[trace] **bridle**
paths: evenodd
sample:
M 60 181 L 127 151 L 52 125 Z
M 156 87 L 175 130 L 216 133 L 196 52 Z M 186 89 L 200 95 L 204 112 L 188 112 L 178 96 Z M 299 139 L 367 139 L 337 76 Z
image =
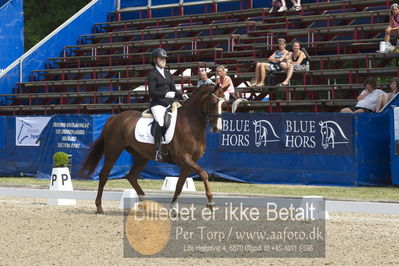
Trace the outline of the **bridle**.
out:
M 225 101 L 224 96 L 223 98 L 219 97 L 214 93 L 213 94 L 213 90 L 210 90 L 208 95 L 207 110 L 207 111 L 202 113 L 206 122 L 208 123 L 209 122 L 211 118 L 221 118 L 221 114 L 214 114 L 210 113 L 211 96 L 217 99 L 218 100 L 218 104 L 223 101 Z

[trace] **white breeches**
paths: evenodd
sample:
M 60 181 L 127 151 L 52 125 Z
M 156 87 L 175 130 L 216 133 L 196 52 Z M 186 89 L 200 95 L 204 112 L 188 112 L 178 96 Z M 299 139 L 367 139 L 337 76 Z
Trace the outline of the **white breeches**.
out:
M 158 123 L 162 128 L 164 124 L 164 118 L 165 112 L 167 108 L 161 105 L 157 105 L 152 107 L 151 106 L 151 111 L 154 117 L 154 118 Z
M 228 91 L 224 92 L 224 97 L 227 102 L 230 98 L 230 92 L 226 92 Z

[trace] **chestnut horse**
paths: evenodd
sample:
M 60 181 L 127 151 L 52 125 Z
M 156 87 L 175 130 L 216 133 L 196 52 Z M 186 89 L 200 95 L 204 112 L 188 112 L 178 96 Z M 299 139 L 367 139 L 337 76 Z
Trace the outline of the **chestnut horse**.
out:
M 204 183 L 208 202 L 207 206 L 211 208 L 214 204 L 213 197 L 208 180 L 208 174 L 195 162 L 204 154 L 206 146 L 206 130 L 208 122 L 211 122 L 211 128 L 214 133 L 220 132 L 222 128 L 221 111 L 222 113 L 222 105 L 224 101 L 223 88 L 213 85 L 204 85 L 192 93 L 191 97 L 186 101 L 182 105 L 178 110 L 175 132 L 172 141 L 168 144 L 162 146 L 168 150 L 168 155 L 162 162 L 173 164 L 181 167 L 180 175 L 176 187 L 173 199 L 172 204 L 176 201 L 188 176 L 192 171 L 198 174 Z M 92 145 L 80 171 L 80 176 L 84 178 L 89 178 L 96 168 L 103 155 L 104 155 L 104 164 L 99 175 L 99 183 L 97 196 L 95 201 L 97 208 L 97 213 L 102 214 L 103 210 L 101 202 L 103 190 L 111 170 L 123 150 L 128 151 L 134 158 L 134 163 L 126 177 L 129 181 L 141 199 L 145 194 L 137 181 L 140 173 L 145 167 L 149 159 L 154 161 L 155 148 L 153 144 L 147 144 L 139 142 L 135 139 L 135 128 L 138 121 L 142 114 L 141 112 L 131 110 L 123 112 L 108 119 L 99 138 Z

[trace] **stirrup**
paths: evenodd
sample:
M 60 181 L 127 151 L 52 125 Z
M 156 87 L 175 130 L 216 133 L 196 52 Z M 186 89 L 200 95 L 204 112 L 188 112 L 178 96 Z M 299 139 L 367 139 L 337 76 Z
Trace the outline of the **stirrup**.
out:
M 155 161 L 162 161 L 163 159 L 162 153 L 159 149 L 159 151 L 156 151 L 155 156 Z

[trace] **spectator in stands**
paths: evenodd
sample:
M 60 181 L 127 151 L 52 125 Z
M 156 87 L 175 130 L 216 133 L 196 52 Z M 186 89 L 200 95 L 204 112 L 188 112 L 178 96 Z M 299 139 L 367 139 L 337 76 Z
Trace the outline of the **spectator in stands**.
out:
M 391 82 L 390 86 L 391 92 L 384 94 L 379 95 L 378 99 L 377 97 L 376 112 L 377 112 L 381 111 L 386 105 L 389 101 L 393 99 L 398 93 L 399 91 L 399 78 L 397 77 L 396 77 L 392 79 Z
M 268 63 L 257 63 L 255 71 L 255 78 L 251 82 L 250 86 L 263 86 L 268 72 L 274 72 L 283 70 L 287 70 L 287 64 L 285 63 L 288 58 L 289 53 L 286 49 L 286 39 L 278 39 L 278 48 L 268 59 Z
M 269 13 L 276 12 L 274 11 L 281 12 L 286 11 L 287 9 L 286 1 L 284 0 L 273 0 L 272 3 L 272 7 L 269 11 Z M 293 5 L 291 9 L 292 10 L 299 11 L 302 9 L 301 4 L 301 0 L 291 0 L 291 1 Z
M 165 68 L 167 55 L 166 51 L 160 47 L 151 52 L 151 65 L 154 67 L 150 70 L 148 78 L 149 94 L 151 98 L 150 107 L 156 123 L 155 124 L 154 140 L 155 144 L 155 160 L 158 161 L 162 160 L 161 140 L 166 130 L 164 127 L 164 118 L 167 107 L 176 99 L 183 99 L 181 93 L 176 90 L 171 73 Z
M 228 100 L 230 99 L 230 94 L 234 94 L 235 91 L 233 83 L 231 78 L 228 76 L 226 74 L 227 71 L 223 65 L 219 65 L 216 69 L 216 76 L 217 74 L 216 84 L 219 84 L 222 88 L 226 89 L 224 91 L 225 99 Z
M 290 80 L 292 77 L 294 71 L 305 71 L 306 69 L 306 65 L 308 62 L 306 55 L 302 50 L 301 52 L 301 47 L 300 42 L 296 40 L 296 41 L 293 42 L 293 52 L 291 52 L 288 59 L 286 63 L 282 62 L 281 66 L 287 69 L 287 74 L 286 78 L 283 82 L 278 85 L 283 86 L 284 86 L 288 85 Z
M 365 88 L 357 98 L 358 101 L 356 105 L 352 107 L 343 108 L 340 112 L 343 113 L 356 113 L 371 112 L 375 112 L 376 110 L 377 98 L 381 95 L 386 93 L 381 90 L 377 89 L 376 88 L 376 82 L 373 77 L 369 77 L 364 80 L 364 84 Z
M 279 12 L 285 11 L 284 10 L 284 9 L 282 9 L 281 8 L 282 8 L 283 5 L 281 0 L 272 0 L 271 7 L 269 10 L 269 13 Z M 286 11 L 287 9 L 285 6 L 285 8 Z M 285 4 L 285 0 L 283 0 L 284 2 Z M 281 10 L 281 11 L 280 10 L 281 9 Z
M 206 70 L 201 70 L 199 73 L 199 80 L 197 84 L 197 86 L 198 88 L 204 85 L 209 84 L 213 85 L 215 83 L 210 79 L 208 78 Z
M 394 50 L 394 46 L 390 43 L 390 39 L 391 35 L 396 35 L 396 39 L 398 37 L 399 33 L 399 5 L 395 3 L 391 6 L 390 11 L 389 25 L 388 26 L 385 30 L 385 34 L 384 41 L 386 42 L 386 46 L 388 51 L 392 51 Z

